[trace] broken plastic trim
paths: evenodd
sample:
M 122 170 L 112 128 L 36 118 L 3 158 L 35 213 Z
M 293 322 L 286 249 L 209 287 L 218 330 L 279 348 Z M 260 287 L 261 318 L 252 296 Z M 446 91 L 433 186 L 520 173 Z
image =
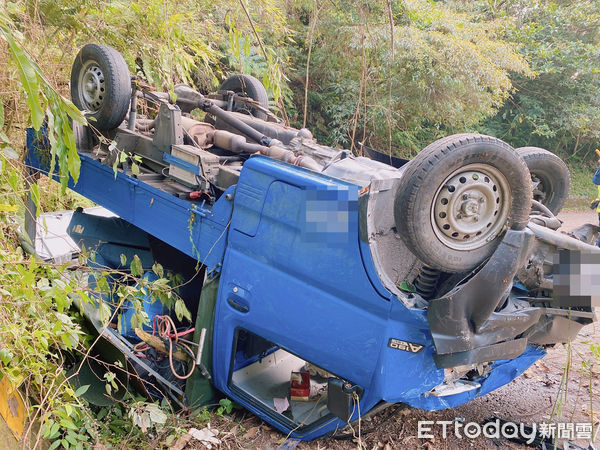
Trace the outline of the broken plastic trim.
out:
M 517 270 L 528 256 L 534 240 L 534 235 L 529 231 L 508 230 L 496 251 L 483 267 L 467 281 L 454 288 L 443 297 L 429 301 L 428 318 L 437 354 L 434 357 L 437 367 L 442 368 L 517 357 L 526 349 L 527 339 L 513 339 L 534 325 L 539 319 L 542 311 L 538 308 L 525 308 L 509 313 L 495 312 L 501 301 L 505 299 Z

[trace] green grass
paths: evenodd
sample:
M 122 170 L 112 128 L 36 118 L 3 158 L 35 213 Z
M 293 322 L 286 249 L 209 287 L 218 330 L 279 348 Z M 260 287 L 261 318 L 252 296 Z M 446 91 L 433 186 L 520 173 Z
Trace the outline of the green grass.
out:
M 597 197 L 597 188 L 592 182 L 592 177 L 596 169 L 591 167 L 572 166 L 569 168 L 571 176 L 571 184 L 569 196 L 565 204 L 564 208 L 574 210 L 584 210 L 588 208 L 590 203 Z
M 61 194 L 60 189 L 60 183 L 42 176 L 39 181 L 40 187 L 40 196 L 42 211 L 45 212 L 60 211 L 74 209 L 80 206 L 84 208 L 95 206 L 95 203 L 70 189 L 66 190 L 65 194 Z

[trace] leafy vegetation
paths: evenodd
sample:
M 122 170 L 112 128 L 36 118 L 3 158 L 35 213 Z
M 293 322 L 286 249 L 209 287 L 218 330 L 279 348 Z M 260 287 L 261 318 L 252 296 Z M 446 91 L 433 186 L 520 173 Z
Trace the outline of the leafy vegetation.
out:
M 306 123 L 316 124 L 319 135 L 331 144 L 353 145 L 352 138 L 365 142 L 376 148 L 393 148 L 397 154 L 415 154 L 425 143 L 454 131 L 472 128 L 484 118 L 490 116 L 504 103 L 512 88 L 510 72 L 526 75 L 531 74 L 526 61 L 503 37 L 509 19 L 488 19 L 458 10 L 445 2 L 391 2 L 387 12 L 385 2 L 349 3 L 342 8 L 330 3 L 311 18 L 316 23 L 310 70 L 308 99 L 310 114 Z M 297 48 L 295 63 L 303 67 L 307 62 L 304 49 Z
M 162 409 L 139 398 L 125 398 L 115 406 L 92 410 L 81 398 L 84 389 L 75 390 L 67 380 L 73 354 L 86 353 L 92 345 L 77 316 L 68 313 L 73 301 L 93 301 L 75 278 L 65 278 L 66 268 L 40 263 L 17 246 L 27 238 L 21 233 L 26 195 L 30 190 L 39 210 L 71 207 L 82 200 L 65 191 L 68 177 L 78 179 L 79 163 L 70 123 L 86 121 L 67 99 L 71 60 L 85 42 L 99 42 L 114 46 L 124 55 L 131 70 L 155 86 L 170 89 L 178 82 L 190 83 L 205 92 L 213 90 L 232 72 L 250 73 L 263 81 L 275 103 L 292 125 L 310 127 L 321 142 L 360 150 L 359 142 L 402 156 L 414 155 L 430 141 L 457 131 L 480 131 L 502 138 L 514 146 L 537 145 L 559 153 L 572 167 L 575 195 L 584 199 L 595 194 L 588 184 L 600 139 L 600 6 L 597 0 L 556 2 L 535 0 L 491 1 L 349 1 L 275 0 L 175 1 L 4 0 L 0 2 L 0 209 L 0 371 L 25 392 L 30 417 L 41 424 L 39 430 L 32 426 L 28 430 L 34 444 L 47 438 L 53 447 L 86 447 L 96 442 L 134 446 L 149 439 L 145 431 L 152 429 L 169 444 L 182 433 L 173 414 L 163 420 Z M 60 188 L 47 181 L 32 185 L 25 179 L 22 149 L 27 125 L 39 129 L 47 116 L 48 136 L 60 176 Z M 156 295 L 185 315 L 180 303 L 169 297 L 169 285 L 157 267 Z M 215 414 L 229 414 L 234 406 L 223 399 Z M 137 301 L 133 289 L 127 289 L 120 297 Z M 110 389 L 119 389 L 113 376 L 105 380 Z M 134 260 L 129 276 L 142 275 Z M 208 421 L 212 416 L 205 411 L 195 420 Z
M 600 136 L 600 101 L 597 94 L 600 88 L 600 70 L 598 64 L 600 56 L 600 9 L 597 2 L 587 1 L 558 4 L 523 1 L 511 5 L 505 12 L 520 11 L 513 26 L 507 30 L 508 35 L 519 47 L 519 51 L 527 60 L 534 76 L 529 78 L 516 74 L 513 78 L 514 94 L 494 118 L 485 123 L 494 132 L 518 146 L 532 145 L 546 148 L 570 158 L 570 162 L 580 162 L 597 147 Z

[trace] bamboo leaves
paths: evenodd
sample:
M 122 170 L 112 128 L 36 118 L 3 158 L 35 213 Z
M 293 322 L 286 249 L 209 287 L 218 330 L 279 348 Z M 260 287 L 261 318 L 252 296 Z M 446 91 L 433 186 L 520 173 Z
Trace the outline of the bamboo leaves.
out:
M 25 95 L 32 125 L 35 130 L 41 130 L 46 122 L 45 132 L 50 143 L 51 149 L 51 159 L 50 170 L 54 171 L 56 162 L 58 159 L 58 170 L 62 191 L 65 191 L 70 176 L 76 184 L 78 180 L 80 163 L 71 123 L 75 121 L 82 124 L 86 123 L 85 118 L 70 101 L 59 95 L 53 86 L 45 79 L 41 70 L 37 64 L 15 37 L 21 34 L 12 27 L 11 19 L 4 14 L 0 14 L 0 38 L 6 41 L 8 47 L 10 59 L 17 69 L 18 77 Z M 1 132 L 4 120 L 3 108 L 0 108 L 0 141 L 7 143 L 9 139 Z
M 13 62 L 17 65 L 19 78 L 25 92 L 27 104 L 29 108 L 33 127 L 37 130 L 41 128 L 44 118 L 44 112 L 41 105 L 40 91 L 40 87 L 37 74 L 30 58 L 20 46 L 16 42 L 10 29 L 4 22 L 7 18 L 0 16 L 0 27 L 1 35 L 7 43 Z

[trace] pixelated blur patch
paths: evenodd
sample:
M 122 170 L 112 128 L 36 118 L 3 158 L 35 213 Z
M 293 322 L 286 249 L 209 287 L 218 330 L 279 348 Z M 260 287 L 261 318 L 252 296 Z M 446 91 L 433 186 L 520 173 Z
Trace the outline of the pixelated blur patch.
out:
M 600 253 L 575 250 L 560 249 L 558 253 L 554 255 L 553 262 L 553 282 L 554 286 L 553 295 L 553 300 L 554 306 L 561 307 L 581 307 L 600 306 Z
M 348 242 L 349 235 L 357 230 L 358 193 L 356 188 L 339 186 L 328 186 L 327 188 L 307 191 L 303 214 L 302 233 L 304 240 L 308 242 L 317 242 L 325 244 L 344 244 Z

